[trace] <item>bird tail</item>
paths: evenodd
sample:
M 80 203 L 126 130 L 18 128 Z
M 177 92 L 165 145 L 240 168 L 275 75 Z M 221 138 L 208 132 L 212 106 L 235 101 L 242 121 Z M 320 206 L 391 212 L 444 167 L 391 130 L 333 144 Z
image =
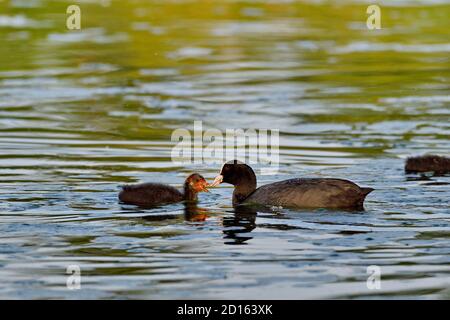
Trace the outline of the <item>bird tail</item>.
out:
M 370 193 L 376 189 L 370 188 L 368 188 L 364 187 L 366 188 L 361 188 L 361 191 L 364 196 L 364 197 L 368 195 Z

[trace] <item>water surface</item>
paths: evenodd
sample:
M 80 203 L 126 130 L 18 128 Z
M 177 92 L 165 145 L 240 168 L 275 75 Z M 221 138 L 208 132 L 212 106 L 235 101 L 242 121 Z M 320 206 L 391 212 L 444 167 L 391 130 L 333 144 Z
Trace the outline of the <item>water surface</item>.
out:
M 450 5 L 448 1 L 395 1 L 382 5 L 382 30 L 366 30 L 366 2 L 197 1 L 82 1 L 82 31 L 70 31 L 65 28 L 66 8 L 71 1 L 4 1 L 0 3 L 0 223 L 0 298 L 109 298 L 113 299 L 312 298 L 450 298 L 450 239 L 449 177 L 428 177 L 406 176 L 402 171 L 406 156 L 427 153 L 449 154 Z M 194 121 L 202 121 L 204 128 L 264 128 L 280 130 L 280 169 L 276 175 L 258 175 L 259 185 L 293 177 L 341 177 L 377 189 L 367 197 L 365 212 L 352 212 L 329 210 L 278 210 L 253 214 L 235 212 L 231 206 L 231 186 L 224 185 L 200 196 L 198 207 L 188 210 L 181 204 L 146 210 L 117 203 L 119 185 L 144 181 L 156 181 L 181 186 L 186 176 L 195 170 L 212 180 L 221 164 L 179 165 L 171 162 L 171 132 L 178 128 L 192 128 Z M 66 289 L 66 267 L 79 264 L 82 275 L 82 290 Z M 380 266 L 382 274 L 381 290 L 367 289 L 367 266 Z

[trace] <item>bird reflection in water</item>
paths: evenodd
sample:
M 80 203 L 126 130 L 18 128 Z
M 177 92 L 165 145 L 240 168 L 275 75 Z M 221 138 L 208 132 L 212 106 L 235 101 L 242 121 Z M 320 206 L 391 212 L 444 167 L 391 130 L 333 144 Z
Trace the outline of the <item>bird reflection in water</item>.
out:
M 253 209 L 242 206 L 234 207 L 233 216 L 224 216 L 222 219 L 223 231 L 225 240 L 224 244 L 233 245 L 239 245 L 246 244 L 247 241 L 254 238 L 248 235 L 252 230 L 256 228 L 256 220 L 257 212 Z M 186 202 L 184 205 L 184 220 L 195 223 L 202 223 L 208 219 L 213 213 L 206 208 L 198 207 L 196 203 Z M 180 219 L 180 215 L 172 215 L 163 214 L 159 215 L 151 215 L 140 217 L 147 221 L 159 221 L 175 219 Z
M 185 204 L 184 213 L 184 217 L 186 221 L 193 222 L 200 222 L 204 221 L 208 218 L 211 213 L 210 211 L 204 208 L 198 207 L 196 203 L 186 202 Z
M 160 214 L 144 215 L 140 217 L 142 219 L 146 221 L 152 222 L 156 222 L 168 220 L 178 220 L 183 219 L 190 222 L 201 222 L 206 220 L 210 216 L 211 212 L 209 210 L 197 206 L 196 203 L 190 202 L 184 202 L 184 215 L 176 214 Z M 154 209 L 158 206 L 151 206 L 147 207 L 139 206 L 138 209 L 134 208 L 131 209 L 122 207 L 122 210 L 128 213 L 141 214 L 146 214 L 145 209 Z
M 234 245 L 239 245 L 246 244 L 247 241 L 254 238 L 248 235 L 252 230 L 256 228 L 256 220 L 257 212 L 247 207 L 242 206 L 238 206 L 234 208 L 234 215 L 227 217 L 223 217 L 223 226 L 224 228 L 223 233 L 225 234 L 224 239 L 226 239 L 225 244 Z

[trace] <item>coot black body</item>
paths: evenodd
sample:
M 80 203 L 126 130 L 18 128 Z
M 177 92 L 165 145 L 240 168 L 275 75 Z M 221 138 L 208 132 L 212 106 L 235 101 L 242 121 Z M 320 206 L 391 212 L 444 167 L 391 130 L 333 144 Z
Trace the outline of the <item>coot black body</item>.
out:
M 235 188 L 233 194 L 233 205 L 248 204 L 278 206 L 304 208 L 339 208 L 362 209 L 365 198 L 374 189 L 370 188 L 362 188 L 350 181 L 341 179 L 313 178 L 303 178 L 291 179 L 265 185 L 257 189 L 256 177 L 252 168 L 247 165 L 234 160 L 226 163 L 212 185 L 215 186 L 223 182 L 232 184 Z
M 416 173 L 433 172 L 436 174 L 443 174 L 450 173 L 450 158 L 434 155 L 423 155 L 425 156 L 411 157 L 407 159 L 405 165 L 405 173 Z
M 123 203 L 141 206 L 154 206 L 179 202 L 184 201 L 197 201 L 197 196 L 198 192 L 207 191 L 206 187 L 208 186 L 207 182 L 201 175 L 194 173 L 185 180 L 183 192 L 182 192 L 171 186 L 157 183 L 147 183 L 124 186 L 122 191 L 119 194 L 119 200 Z

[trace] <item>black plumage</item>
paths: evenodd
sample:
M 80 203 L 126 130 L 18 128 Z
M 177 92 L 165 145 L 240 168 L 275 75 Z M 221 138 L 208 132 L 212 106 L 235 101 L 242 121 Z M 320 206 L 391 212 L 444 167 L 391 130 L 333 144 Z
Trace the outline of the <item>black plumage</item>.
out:
M 224 182 L 232 184 L 235 188 L 233 194 L 233 205 L 249 204 L 305 208 L 347 208 L 362 209 L 365 198 L 374 189 L 370 188 L 362 188 L 350 181 L 341 179 L 317 178 L 303 178 L 291 179 L 269 184 L 256 188 L 256 176 L 252 168 L 245 164 L 235 161 L 231 161 L 223 165 L 220 175 L 216 179 L 213 186 L 219 183 Z
M 425 156 L 411 157 L 407 159 L 405 165 L 405 173 L 414 173 L 433 172 L 436 174 L 441 174 L 450 173 L 450 158 L 434 155 L 423 155 Z
M 122 203 L 138 205 L 139 206 L 154 206 L 179 202 L 184 201 L 197 201 L 197 196 L 198 192 L 206 191 L 207 183 L 205 179 L 200 174 L 192 174 L 185 180 L 183 192 L 171 186 L 157 183 L 147 183 L 124 186 L 118 197 Z

